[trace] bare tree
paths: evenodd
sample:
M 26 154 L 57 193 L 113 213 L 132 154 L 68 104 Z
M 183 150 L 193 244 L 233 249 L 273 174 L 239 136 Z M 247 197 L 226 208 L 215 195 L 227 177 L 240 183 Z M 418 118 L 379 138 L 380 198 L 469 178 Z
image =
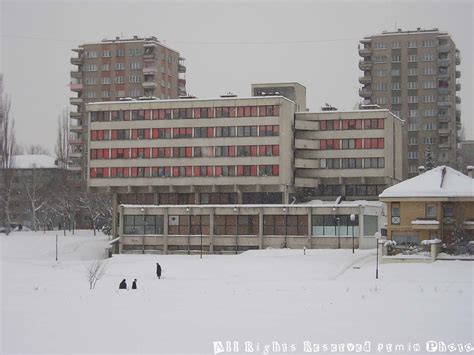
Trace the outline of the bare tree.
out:
M 69 160 L 69 113 L 68 109 L 64 109 L 58 117 L 57 126 L 57 140 L 55 150 L 56 156 L 58 163 L 59 168 L 67 168 Z
M 32 227 L 36 233 L 38 227 L 37 224 L 38 220 L 37 216 L 39 211 L 44 207 L 47 202 L 47 198 L 48 188 L 50 178 L 45 174 L 44 170 L 40 169 L 37 169 L 35 165 L 34 165 L 30 175 L 22 174 L 20 181 L 26 193 L 27 198 L 30 206 L 31 213 Z
M 92 228 L 94 231 L 94 235 L 96 235 L 96 230 L 99 221 L 103 223 L 107 223 L 109 219 L 109 214 L 111 220 L 111 215 L 109 210 L 112 204 L 110 195 L 106 195 L 102 194 L 87 192 L 80 193 L 79 204 L 80 207 L 90 219 L 92 224 Z
M 26 149 L 26 154 L 33 155 L 49 155 L 49 151 L 45 148 L 40 145 L 36 144 L 35 144 L 28 146 Z
M 87 271 L 87 277 L 89 284 L 91 290 L 95 288 L 96 283 L 104 276 L 105 272 L 105 266 L 101 260 L 97 259 L 88 266 Z
M 0 144 L 1 182 L 0 203 L 1 207 L 7 234 L 9 233 L 11 221 L 11 198 L 14 176 L 14 170 L 12 164 L 12 157 L 15 151 L 15 123 L 14 118 L 10 115 L 11 101 L 9 95 L 4 92 L 3 79 L 3 75 L 0 74 Z

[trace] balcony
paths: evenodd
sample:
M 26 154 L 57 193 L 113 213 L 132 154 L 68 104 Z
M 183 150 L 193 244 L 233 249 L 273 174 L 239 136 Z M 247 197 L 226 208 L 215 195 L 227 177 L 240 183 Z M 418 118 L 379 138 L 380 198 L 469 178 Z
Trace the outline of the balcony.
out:
M 450 89 L 447 87 L 438 87 L 438 93 L 441 95 L 446 95 L 450 94 Z
M 72 57 L 70 60 L 71 64 L 76 65 L 80 65 L 84 62 L 83 61 L 82 57 Z
M 371 43 L 372 39 L 370 38 L 365 38 L 359 41 L 361 44 L 367 44 Z
M 178 72 L 181 73 L 186 73 L 186 66 L 182 65 L 183 64 L 178 64 Z
M 461 102 L 461 97 L 457 96 L 456 97 L 455 102 L 458 104 L 462 103 Z
M 450 44 L 443 44 L 438 47 L 438 52 L 442 53 L 446 53 L 450 51 L 451 49 L 451 48 Z
M 447 128 L 441 128 L 438 130 L 438 134 L 441 136 L 445 136 L 450 134 L 451 132 L 451 130 Z
M 438 66 L 449 66 L 450 64 L 450 60 L 449 58 L 445 58 L 443 59 L 438 59 Z
M 82 170 L 80 165 L 69 165 L 67 169 L 71 171 L 80 171 Z M 74 164 L 73 162 L 72 164 Z M 78 162 L 77 164 L 79 164 Z
M 434 219 L 417 219 L 412 221 L 411 220 L 412 229 L 419 230 L 439 230 L 439 221 Z
M 83 125 L 70 125 L 69 130 L 72 132 L 82 132 L 83 127 L 81 126 Z
M 82 139 L 78 138 L 72 138 L 70 139 L 69 140 L 69 144 L 72 145 L 82 145 Z
M 83 89 L 83 84 L 81 83 L 71 83 L 70 86 L 70 90 L 76 92 L 82 91 Z
M 370 56 L 372 52 L 373 51 L 369 48 L 360 48 L 359 51 L 359 55 L 363 57 Z
M 370 61 L 366 61 L 362 60 L 360 61 L 359 62 L 359 69 L 362 70 L 370 70 L 372 66 L 372 62 Z
M 456 109 L 456 119 L 459 119 L 460 121 L 461 115 L 461 111 L 462 110 Z
M 70 74 L 71 78 L 75 78 L 78 79 L 82 78 L 82 72 L 78 71 L 71 71 Z
M 143 88 L 155 88 L 157 87 L 157 83 L 153 81 L 144 81 L 142 84 Z
M 143 74 L 146 75 L 154 75 L 156 74 L 158 70 L 156 66 L 154 67 L 144 67 L 143 70 Z
M 449 73 L 447 72 L 443 73 L 438 73 L 438 79 L 449 79 L 450 77 Z
M 461 84 L 460 83 L 456 83 L 456 88 L 455 86 L 456 90 L 456 91 L 460 91 L 461 89 Z
M 456 65 L 460 65 L 461 64 L 461 60 L 460 56 L 456 56 L 455 63 Z
M 81 105 L 83 103 L 83 99 L 81 98 L 71 97 L 70 100 L 70 104 L 73 105 Z
M 452 145 L 451 147 L 451 143 L 447 142 L 448 143 L 440 143 L 438 147 L 438 148 L 443 150 L 447 149 L 451 149 Z
M 70 152 L 69 154 L 70 158 L 81 158 L 83 156 L 82 152 Z
M 456 121 L 456 130 L 461 130 L 462 128 L 462 123 L 460 121 Z
M 460 78 L 461 76 L 461 71 L 456 70 L 456 75 L 455 73 L 456 78 Z
M 145 60 L 156 59 L 156 55 L 154 51 L 145 51 L 144 56 L 143 54 L 143 59 Z
M 70 111 L 70 118 L 73 119 L 78 119 L 82 118 L 82 112 L 80 112 Z
M 359 82 L 362 84 L 366 84 L 371 83 L 372 79 L 370 75 L 365 75 L 367 76 L 363 76 L 359 77 Z
M 366 98 L 371 97 L 372 95 L 372 91 L 371 89 L 363 88 L 361 89 L 359 89 L 359 96 Z
M 442 116 L 438 116 L 438 121 L 441 123 L 447 123 L 451 122 L 451 120 L 449 116 L 448 115 L 444 115 Z
M 436 104 L 438 104 L 438 107 L 450 107 L 451 105 L 451 103 L 447 101 L 440 101 Z

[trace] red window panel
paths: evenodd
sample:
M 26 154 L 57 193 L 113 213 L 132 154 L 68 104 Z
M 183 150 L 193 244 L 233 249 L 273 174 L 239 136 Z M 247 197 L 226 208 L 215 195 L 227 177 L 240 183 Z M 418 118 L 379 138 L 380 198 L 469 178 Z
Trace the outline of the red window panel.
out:
M 124 157 L 125 159 L 129 159 L 130 157 L 130 149 L 126 148 L 123 149 Z
M 273 165 L 272 168 L 272 175 L 275 176 L 279 176 L 279 165 Z
M 180 132 L 179 129 L 180 128 L 173 128 L 173 137 L 178 137 Z
M 93 149 L 91 149 L 90 158 L 91 159 L 97 159 L 97 150 Z
M 113 140 L 117 140 L 117 130 L 112 130 L 111 133 L 111 139 Z
M 150 139 L 150 129 L 145 129 L 144 131 L 144 135 L 145 139 Z
M 194 130 L 190 127 L 191 128 L 186 128 L 185 131 L 185 135 L 188 137 L 192 137 L 193 131 Z
M 104 149 L 103 154 L 103 159 L 109 159 L 109 149 Z
M 170 158 L 172 155 L 172 148 L 170 147 L 168 147 L 164 149 L 164 153 L 166 158 Z
M 371 148 L 373 149 L 377 149 L 378 147 L 378 139 L 376 138 L 371 138 Z
M 199 108 L 195 108 L 194 111 L 194 117 L 195 119 L 199 119 L 200 117 L 200 113 L 201 109 Z
M 193 155 L 193 148 L 191 147 L 186 147 L 185 150 L 185 156 L 188 157 L 192 157 Z
M 151 114 L 150 110 L 144 110 L 144 116 L 145 120 L 149 120 L 150 118 L 150 112 Z
M 243 176 L 244 170 L 244 166 L 240 165 L 238 165 L 237 168 L 237 175 L 239 176 Z
M 320 130 L 323 131 L 327 130 L 327 122 L 325 121 L 320 121 Z
M 116 177 L 117 175 L 117 168 L 111 168 L 111 177 Z
M 117 157 L 117 149 L 111 149 L 111 157 L 112 159 L 116 159 Z
M 179 177 L 179 167 L 173 167 L 173 177 Z
M 236 153 L 236 149 L 235 146 L 230 146 L 229 149 L 229 156 L 231 157 L 235 157 Z
M 146 158 L 150 158 L 150 148 L 144 148 L 144 157 Z
M 266 146 L 262 145 L 260 145 L 259 148 L 259 156 L 265 156 Z
M 129 169 L 128 167 L 126 168 L 121 168 L 123 176 L 124 177 L 129 177 L 130 173 L 129 174 Z
M 378 141 L 378 148 L 380 149 L 384 149 L 384 138 L 379 138 Z
M 245 106 L 244 109 L 244 117 L 250 117 L 251 115 L 251 110 L 250 106 Z
M 273 116 L 279 116 L 280 114 L 280 105 L 274 105 L 273 108 Z
M 228 108 L 229 110 L 229 117 L 233 118 L 234 117 L 236 116 L 236 108 L 234 107 L 230 107 Z
M 159 110 L 157 109 L 153 109 L 152 112 L 152 119 L 154 120 L 158 120 L 159 116 Z
M 355 148 L 358 149 L 362 149 L 362 139 L 355 139 Z
M 212 166 L 208 166 L 206 169 L 206 176 L 213 176 L 213 168 Z
M 369 119 L 365 119 L 364 122 L 364 129 L 370 129 L 370 121 Z
M 152 131 L 152 139 L 158 139 L 159 137 L 159 132 L 158 128 L 153 128 Z
M 144 175 L 145 177 L 149 177 L 150 175 L 150 169 L 149 167 L 145 167 L 144 171 Z
M 98 130 L 100 131 L 96 131 L 97 133 L 97 137 L 96 135 L 97 140 L 103 140 L 103 137 L 104 135 L 102 130 Z
M 97 159 L 103 159 L 103 151 L 102 149 L 98 149 L 97 152 Z
M 259 116 L 264 117 L 262 116 L 266 116 L 266 106 L 259 106 Z
M 334 139 L 333 142 L 333 149 L 338 150 L 340 149 L 340 140 L 338 139 Z
M 340 130 L 341 128 L 341 121 L 339 120 L 335 120 L 334 123 L 334 130 Z
M 274 125 L 273 128 L 273 136 L 279 136 L 279 127 L 278 125 Z
M 125 121 L 129 121 L 130 119 L 130 111 L 128 110 L 126 111 L 124 111 L 124 119 Z
M 256 106 L 251 106 L 251 110 L 250 114 L 252 117 L 256 117 L 258 116 L 257 113 L 258 107 Z
M 358 129 L 358 130 L 362 129 L 362 121 L 361 119 L 357 119 L 356 122 L 356 129 Z
M 342 123 L 342 129 L 344 130 L 348 130 L 349 128 L 349 120 L 343 120 Z
M 326 140 L 322 139 L 321 141 L 320 139 L 320 150 L 326 150 L 327 143 Z
M 158 148 L 152 148 L 152 158 L 158 158 Z
M 210 138 L 214 137 L 214 128 L 212 127 L 210 127 L 206 130 L 209 132 L 207 132 L 208 134 L 208 138 Z
M 160 109 L 159 112 L 159 116 L 157 117 L 161 120 L 166 118 L 166 110 L 164 109 Z
M 384 119 L 378 119 L 378 128 L 380 129 L 384 129 Z
M 137 139 L 138 137 L 138 131 L 136 129 L 132 129 L 132 139 Z
M 215 112 L 214 108 L 208 108 L 208 118 L 214 118 L 215 116 Z
M 365 138 L 367 139 L 364 139 L 364 148 L 367 149 L 371 149 L 371 140 L 369 138 Z
M 252 145 L 251 147 L 250 145 L 250 155 L 253 156 L 258 156 L 257 149 L 258 149 L 257 146 Z
M 206 150 L 206 157 L 213 157 L 214 155 L 214 151 L 213 147 L 206 147 L 205 152 Z
M 185 173 L 187 177 L 191 177 L 192 175 L 192 167 L 190 166 L 186 166 L 185 171 Z
M 239 106 L 238 108 L 237 106 L 237 117 L 243 117 L 244 115 L 244 108 L 243 106 Z
M 272 148 L 272 155 L 275 156 L 279 156 L 279 145 L 273 145 Z
M 251 173 L 251 176 L 257 176 L 257 165 L 252 165 L 250 169 Z
M 133 177 L 137 177 L 138 172 L 138 168 L 136 167 L 132 167 L 131 170 L 131 176 Z
M 194 176 L 198 177 L 201 176 L 201 171 L 200 166 L 194 166 Z
M 91 168 L 90 171 L 90 176 L 91 178 L 95 178 L 96 176 L 96 170 L 95 168 Z
M 222 166 L 215 166 L 215 176 L 221 176 L 222 174 Z
M 105 177 L 109 177 L 109 169 L 107 168 L 103 168 L 102 171 L 104 179 Z

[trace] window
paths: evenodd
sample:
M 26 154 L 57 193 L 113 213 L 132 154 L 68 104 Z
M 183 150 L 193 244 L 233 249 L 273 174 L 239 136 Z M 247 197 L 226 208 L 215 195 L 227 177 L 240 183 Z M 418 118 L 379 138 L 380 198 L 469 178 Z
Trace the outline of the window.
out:
M 408 103 L 418 103 L 418 96 L 408 96 Z
M 116 68 L 114 69 L 119 70 L 125 70 L 125 63 L 116 63 Z
M 418 71 L 418 69 L 416 68 L 409 68 L 408 71 L 408 75 L 411 76 L 416 76 Z
M 397 225 L 401 223 L 401 219 L 400 204 L 399 202 L 392 202 L 391 205 L 391 223 Z
M 101 70 L 104 71 L 109 71 L 110 69 L 110 64 L 108 63 L 102 63 L 101 66 Z
M 408 126 L 408 131 L 418 131 L 418 124 L 416 123 L 409 123 Z
M 432 53 L 425 53 L 423 57 L 423 61 L 434 61 L 435 59 L 435 55 Z
M 408 62 L 416 62 L 418 59 L 417 55 L 415 55 L 411 54 L 413 55 L 408 55 Z
M 102 84 L 106 85 L 107 84 L 111 84 L 111 77 L 102 77 L 101 80 Z
M 431 218 L 436 219 L 437 215 L 436 210 L 436 204 L 426 204 L 425 215 L 426 218 Z
M 259 223 L 259 215 L 216 215 L 214 221 L 214 235 L 258 235 Z M 218 203 L 217 201 L 210 203 Z
M 418 144 L 418 140 L 417 137 L 410 137 L 409 140 L 409 145 L 416 145 Z
M 436 45 L 436 42 L 438 41 L 434 40 L 423 40 L 422 43 L 422 47 L 428 48 L 433 47 L 437 46 Z
M 377 83 L 372 86 L 374 92 L 375 91 L 386 91 L 387 89 L 387 84 L 385 83 Z
M 382 157 L 376 158 L 378 157 L 373 157 L 375 158 L 364 158 L 364 168 L 383 168 L 385 167 L 384 162 L 384 158 Z
M 387 70 L 381 69 L 375 69 L 374 72 L 374 76 L 377 77 L 383 77 L 387 76 Z
M 84 97 L 89 99 L 93 99 L 97 98 L 97 92 L 91 91 L 86 91 L 84 95 Z
M 418 159 L 419 157 L 419 152 L 417 151 L 411 151 L 409 152 L 408 153 L 408 159 Z
M 215 130 L 215 136 L 218 137 L 235 137 L 235 127 L 231 126 L 232 127 L 216 127 Z
M 365 119 L 364 122 L 364 129 L 383 129 L 384 127 L 384 119 Z
M 392 69 L 391 72 L 391 76 L 400 76 L 400 69 Z
M 162 235 L 164 232 L 164 216 L 160 215 L 123 215 L 123 222 L 124 225 L 123 230 L 124 235 L 134 235 L 153 234 Z
M 398 82 L 394 83 L 391 84 L 391 89 L 394 90 L 400 90 L 400 83 Z
M 423 129 L 428 131 L 429 130 L 436 130 L 436 123 L 427 123 L 423 125 Z
M 361 169 L 362 167 L 362 158 L 342 158 L 342 168 L 345 169 Z
M 350 236 L 359 234 L 359 223 L 358 214 L 354 214 L 356 218 L 354 222 L 350 220 L 350 215 L 312 215 L 312 233 L 311 233 L 313 237 L 336 236 Z
M 424 140 L 424 144 L 428 145 L 435 144 L 436 144 L 436 137 L 425 137 Z
M 84 67 L 84 71 L 86 72 L 97 71 L 97 64 L 85 64 Z
M 417 41 L 409 41 L 408 46 L 408 48 L 417 48 Z
M 94 85 L 98 83 L 98 78 L 94 77 L 87 77 L 85 78 L 84 79 L 84 85 Z
M 401 60 L 401 59 L 400 55 L 392 55 L 392 59 L 391 57 L 392 62 L 400 62 Z
M 408 82 L 407 84 L 407 88 L 410 89 L 418 89 L 418 83 L 416 82 Z
M 432 89 L 436 88 L 436 82 L 432 81 L 426 81 L 424 82 L 423 83 L 423 89 Z
M 433 95 L 425 95 L 427 96 L 422 96 L 422 101 L 426 103 L 427 102 L 435 102 L 435 96 Z
M 400 42 L 396 41 L 395 41 L 391 43 L 392 47 L 392 49 L 396 49 L 400 48 Z
M 421 73 L 422 71 L 422 75 L 435 75 L 435 69 L 431 67 L 424 67 L 426 68 L 422 68 Z
M 85 58 L 97 58 L 99 54 L 97 51 L 86 51 L 85 54 Z
M 387 103 L 387 99 L 384 95 L 383 97 L 377 97 L 375 98 L 375 102 L 376 104 L 385 105 Z
M 141 83 L 142 81 L 142 76 L 138 75 L 132 75 L 130 76 L 129 77 L 129 83 Z
M 299 235 L 303 236 L 307 235 L 308 231 L 308 219 L 307 215 L 286 215 L 284 214 L 280 215 L 263 215 L 263 235 Z
M 399 96 L 393 96 L 392 99 L 392 104 L 400 104 L 401 102 L 401 97 Z
M 375 42 L 374 45 L 374 49 L 385 49 L 386 47 L 386 43 L 384 42 Z
M 409 117 L 412 118 L 418 117 L 418 110 L 409 110 Z
M 110 92 L 108 91 L 102 91 L 101 93 L 101 97 L 104 98 L 109 98 L 110 96 Z
M 125 82 L 125 77 L 121 76 L 117 76 L 116 78 L 115 76 L 115 82 L 116 84 L 120 84 Z
M 117 57 L 121 57 L 125 56 L 125 50 L 122 48 L 120 48 L 116 50 L 116 55 Z
M 102 57 L 111 57 L 111 50 L 103 50 L 102 53 Z

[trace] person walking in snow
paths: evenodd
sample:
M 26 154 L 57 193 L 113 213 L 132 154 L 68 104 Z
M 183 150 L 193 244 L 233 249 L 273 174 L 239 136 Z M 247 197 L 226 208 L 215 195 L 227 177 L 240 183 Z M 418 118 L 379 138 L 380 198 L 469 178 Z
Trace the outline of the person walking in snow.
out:
M 119 286 L 119 289 L 127 289 L 126 279 L 123 279 Z
M 133 283 L 132 284 L 132 289 L 137 289 L 137 279 L 134 279 Z
M 160 280 L 162 271 L 160 264 L 158 263 L 156 263 L 157 268 L 156 271 L 157 276 Z

